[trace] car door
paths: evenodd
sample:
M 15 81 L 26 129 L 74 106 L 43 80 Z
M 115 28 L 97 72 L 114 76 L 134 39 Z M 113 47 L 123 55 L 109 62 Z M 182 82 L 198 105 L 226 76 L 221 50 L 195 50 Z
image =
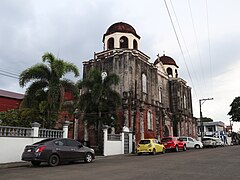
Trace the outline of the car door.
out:
M 188 139 L 187 144 L 188 142 L 187 147 L 192 148 L 194 148 L 195 144 L 195 142 L 193 138 L 189 137 L 186 139 Z
M 70 154 L 69 152 L 70 159 L 75 161 L 79 160 L 84 159 L 85 155 L 85 150 L 81 143 L 75 140 L 71 139 L 67 139 L 67 145 L 70 149 Z
M 57 153 L 60 157 L 61 161 L 65 161 L 69 159 L 70 157 L 70 149 L 67 145 L 67 143 L 65 139 L 58 139 L 54 141 L 53 140 L 54 148 L 55 148 L 54 152 L 58 152 Z

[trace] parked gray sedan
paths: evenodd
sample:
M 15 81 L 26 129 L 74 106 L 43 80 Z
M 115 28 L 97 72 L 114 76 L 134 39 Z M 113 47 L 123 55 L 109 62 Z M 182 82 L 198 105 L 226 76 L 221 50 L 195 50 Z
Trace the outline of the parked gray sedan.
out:
M 46 139 L 39 142 L 35 143 L 32 145 L 28 145 L 26 146 L 22 155 L 22 160 L 25 161 L 31 161 L 32 165 L 37 166 L 41 164 L 41 162 L 46 162 L 51 166 L 56 166 L 61 162 L 71 162 L 83 160 L 87 163 L 90 163 L 95 158 L 95 154 L 94 150 L 83 145 L 79 142 L 75 140 L 71 139 L 63 138 L 65 139 L 54 139 L 50 138 L 52 139 Z

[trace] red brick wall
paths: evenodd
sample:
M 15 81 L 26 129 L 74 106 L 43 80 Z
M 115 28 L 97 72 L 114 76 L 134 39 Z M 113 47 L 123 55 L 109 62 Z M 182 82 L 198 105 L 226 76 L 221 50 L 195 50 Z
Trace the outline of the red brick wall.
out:
M 15 109 L 19 108 L 19 106 L 22 100 L 9 98 L 5 97 L 0 97 L 0 112 L 6 111 L 11 109 Z

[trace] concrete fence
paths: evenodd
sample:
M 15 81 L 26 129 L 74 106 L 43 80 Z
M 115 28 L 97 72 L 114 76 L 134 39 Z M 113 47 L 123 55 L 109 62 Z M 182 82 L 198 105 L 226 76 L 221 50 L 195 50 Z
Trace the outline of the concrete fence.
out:
M 38 123 L 33 123 L 31 128 L 18 127 L 4 126 L 0 126 L 0 163 L 18 162 L 21 161 L 21 155 L 26 145 L 30 145 L 46 138 L 67 138 L 68 130 L 68 123 L 64 124 L 63 129 L 64 130 L 43 129 L 40 128 L 40 124 Z
M 133 142 L 132 136 L 133 138 L 132 133 L 130 133 L 128 129 L 124 129 L 126 130 L 119 134 L 108 134 L 108 126 L 107 126 L 103 128 L 104 138 L 104 146 L 103 155 L 106 156 L 112 155 L 127 154 L 132 152 L 132 140 Z

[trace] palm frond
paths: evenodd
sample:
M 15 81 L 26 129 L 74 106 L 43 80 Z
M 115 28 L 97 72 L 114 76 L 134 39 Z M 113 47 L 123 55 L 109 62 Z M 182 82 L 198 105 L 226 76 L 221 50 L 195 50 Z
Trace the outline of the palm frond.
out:
M 44 55 L 42 57 L 42 61 L 45 62 L 47 61 L 50 65 L 54 62 L 56 58 L 55 57 L 52 53 L 48 52 L 44 53 Z
M 28 82 L 38 80 L 43 80 L 47 81 L 49 78 L 51 74 L 50 70 L 46 65 L 42 64 L 37 64 L 25 70 L 20 74 L 19 81 L 19 85 L 22 87 L 24 87 Z
M 64 76 L 66 73 L 73 72 L 75 77 L 78 77 L 79 75 L 80 74 L 78 69 L 77 66 L 72 63 L 66 62 L 64 62 L 65 70 Z

